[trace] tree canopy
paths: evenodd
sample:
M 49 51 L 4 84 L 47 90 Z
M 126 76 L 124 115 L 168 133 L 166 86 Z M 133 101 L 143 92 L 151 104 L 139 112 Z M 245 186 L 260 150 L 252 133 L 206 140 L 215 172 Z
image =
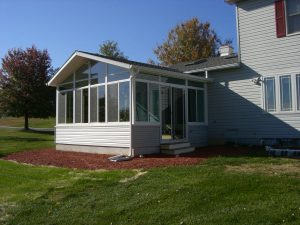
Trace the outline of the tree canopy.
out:
M 120 49 L 117 42 L 110 40 L 106 40 L 108 41 L 104 41 L 100 46 L 100 48 L 99 50 L 100 54 L 107 56 L 116 58 L 127 59 L 127 58 L 124 54 Z
M 55 115 L 55 89 L 47 86 L 47 83 L 53 73 L 51 65 L 51 60 L 47 50 L 39 50 L 34 46 L 33 46 L 24 50 L 19 48 L 9 50 L 2 60 L 2 68 L 0 71 L 0 104 L 2 113 L 11 116 L 24 116 L 25 120 L 24 125 L 24 129 L 29 129 L 28 120 L 29 117 L 38 117 L 43 118 Z
M 217 54 L 217 50 L 221 42 L 216 33 L 211 27 L 209 22 L 201 23 L 197 18 L 193 18 L 188 20 L 183 23 L 179 24 L 168 33 L 167 40 L 160 45 L 159 45 L 154 49 L 154 53 L 163 65 L 170 65 L 175 64 L 181 62 L 191 61 L 216 55 Z

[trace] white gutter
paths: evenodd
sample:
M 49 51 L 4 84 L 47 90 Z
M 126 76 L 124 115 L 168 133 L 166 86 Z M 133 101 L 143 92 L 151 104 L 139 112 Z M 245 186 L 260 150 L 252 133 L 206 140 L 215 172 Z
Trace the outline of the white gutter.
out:
M 240 39 L 239 24 L 239 16 L 238 11 L 238 7 L 236 4 L 235 8 L 236 14 L 236 23 L 237 39 L 237 43 L 238 59 L 239 64 L 241 62 L 241 58 L 240 43 Z
M 223 69 L 236 68 L 240 67 L 240 63 L 238 62 L 236 63 L 235 63 L 224 65 L 212 67 L 205 68 L 192 70 L 183 72 L 185 73 L 189 73 L 187 74 L 192 73 L 203 72 L 217 70 Z
M 167 76 L 176 78 L 180 78 L 182 79 L 184 78 L 189 80 L 207 82 L 211 82 L 214 80 L 212 79 L 206 78 L 198 76 L 187 74 L 185 71 L 184 73 L 172 71 L 165 70 L 161 69 L 151 68 L 140 66 L 133 65 L 133 67 L 139 69 L 141 73 L 142 72 L 146 72 L 154 74 Z

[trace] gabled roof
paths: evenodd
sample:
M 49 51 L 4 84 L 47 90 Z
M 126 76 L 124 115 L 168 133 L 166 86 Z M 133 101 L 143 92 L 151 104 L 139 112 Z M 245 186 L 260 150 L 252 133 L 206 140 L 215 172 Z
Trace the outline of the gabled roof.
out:
M 238 56 L 236 55 L 229 55 L 231 56 L 217 57 L 212 57 L 193 61 L 185 62 L 170 66 L 172 68 L 185 73 L 194 73 L 206 71 L 216 70 L 228 68 L 234 68 L 239 66 Z
M 125 59 L 121 59 L 102 55 L 98 54 L 81 51 L 75 51 L 67 61 L 63 65 L 50 81 L 48 83 L 49 86 L 56 86 L 63 82 L 68 76 L 76 70 L 82 65 L 90 60 L 100 61 L 106 63 L 114 65 L 128 69 L 136 69 L 137 71 L 163 75 L 176 77 L 180 78 L 184 75 L 188 79 L 201 81 L 208 82 L 212 80 L 195 75 L 184 74 L 179 70 L 175 68 L 161 66 L 144 63 L 139 62 Z
M 238 0 L 226 0 L 224 1 L 230 4 L 235 4 L 240 1 Z

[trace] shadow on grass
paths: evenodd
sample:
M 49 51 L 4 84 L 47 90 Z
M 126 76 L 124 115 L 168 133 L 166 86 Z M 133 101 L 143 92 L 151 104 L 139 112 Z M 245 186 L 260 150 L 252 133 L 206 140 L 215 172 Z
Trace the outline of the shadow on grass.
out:
M 29 129 L 29 130 L 22 129 L 21 131 L 25 133 L 41 134 L 54 135 L 54 131 L 44 130 Z

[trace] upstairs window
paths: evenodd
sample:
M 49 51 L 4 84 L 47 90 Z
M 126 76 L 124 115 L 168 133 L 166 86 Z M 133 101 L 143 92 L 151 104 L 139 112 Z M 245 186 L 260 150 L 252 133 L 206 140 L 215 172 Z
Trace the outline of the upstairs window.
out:
M 276 29 L 277 37 L 280 38 L 280 37 L 284 37 L 288 34 L 291 34 L 300 32 L 300 0 L 276 0 L 275 3 L 275 9 Z
M 287 33 L 289 34 L 293 33 L 300 32 L 300 0 L 286 0 L 286 7 L 287 29 Z

